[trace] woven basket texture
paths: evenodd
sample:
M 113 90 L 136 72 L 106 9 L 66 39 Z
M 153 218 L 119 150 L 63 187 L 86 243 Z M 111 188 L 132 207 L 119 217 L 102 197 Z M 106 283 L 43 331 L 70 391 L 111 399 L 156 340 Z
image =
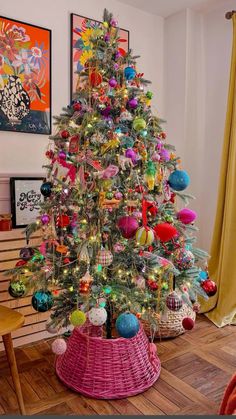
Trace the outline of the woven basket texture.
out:
M 100 399 L 116 399 L 125 398 L 142 392 L 152 386 L 159 376 L 161 367 L 159 358 L 151 353 L 150 348 L 150 343 L 140 323 L 140 329 L 136 336 L 130 339 L 121 338 L 113 339 L 104 339 L 102 336 L 102 328 L 87 324 L 79 328 L 76 327 L 68 341 L 67 350 L 63 355 L 57 357 L 56 364 L 56 372 L 61 381 L 68 387 L 84 395 Z
M 178 336 L 186 332 L 182 325 L 183 318 L 188 317 L 192 318 L 195 322 L 196 314 L 187 304 L 183 304 L 180 310 L 176 311 L 172 311 L 167 308 L 167 320 L 159 322 L 159 328 L 155 335 L 155 338 L 161 338 L 159 339 L 168 338 L 173 338 Z M 146 333 L 149 338 L 151 335 L 150 322 L 142 320 L 142 324 Z M 157 319 L 158 321 L 158 314 Z

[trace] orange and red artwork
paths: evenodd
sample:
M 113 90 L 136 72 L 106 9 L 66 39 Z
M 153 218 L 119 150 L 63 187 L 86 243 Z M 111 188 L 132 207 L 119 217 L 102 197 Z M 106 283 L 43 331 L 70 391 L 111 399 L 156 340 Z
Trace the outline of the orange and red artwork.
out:
M 71 100 L 78 89 L 79 74 L 84 68 L 86 63 L 93 55 L 92 46 L 90 40 L 91 36 L 98 35 L 101 27 L 102 27 L 102 22 L 94 20 L 75 14 L 71 14 Z M 119 53 L 123 55 L 127 53 L 129 49 L 129 31 L 121 28 L 119 30 Z
M 0 16 L 0 130 L 44 134 L 51 134 L 51 31 L 48 29 Z

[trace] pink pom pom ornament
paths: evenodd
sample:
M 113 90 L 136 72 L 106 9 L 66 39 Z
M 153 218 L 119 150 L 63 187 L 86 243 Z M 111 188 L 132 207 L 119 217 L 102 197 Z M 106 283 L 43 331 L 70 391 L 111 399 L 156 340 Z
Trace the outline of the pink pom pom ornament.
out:
M 52 344 L 52 352 L 57 355 L 61 355 L 65 353 L 67 348 L 67 344 L 65 340 L 61 338 L 57 338 Z

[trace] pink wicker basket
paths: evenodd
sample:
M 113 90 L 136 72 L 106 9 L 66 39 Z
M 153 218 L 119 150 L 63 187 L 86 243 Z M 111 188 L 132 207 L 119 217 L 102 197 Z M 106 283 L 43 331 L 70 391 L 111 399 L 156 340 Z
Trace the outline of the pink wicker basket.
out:
M 121 338 L 113 339 L 106 339 L 102 338 L 102 328 L 96 327 L 88 324 L 82 327 L 74 329 L 72 334 L 68 341 L 67 351 L 56 359 L 56 372 L 61 381 L 68 387 L 84 395 L 100 399 L 117 399 L 135 395 L 144 391 L 153 385 L 160 375 L 160 361 L 153 349 L 153 344 L 150 344 L 142 326 L 136 336 L 130 339 Z

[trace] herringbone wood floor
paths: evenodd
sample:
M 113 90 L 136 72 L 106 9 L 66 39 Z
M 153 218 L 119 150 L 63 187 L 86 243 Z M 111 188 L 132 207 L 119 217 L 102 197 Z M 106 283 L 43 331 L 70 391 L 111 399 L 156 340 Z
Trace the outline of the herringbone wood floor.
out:
M 33 345 L 16 349 L 16 354 L 24 398 L 28 414 L 89 415 L 95 414 L 118 415 L 132 414 L 130 415 L 194 414 L 213 414 L 217 413 L 224 389 L 230 378 L 236 371 L 236 327 L 229 326 L 219 330 L 203 316 L 199 316 L 194 330 L 172 340 L 157 342 L 158 353 L 162 363 L 162 370 L 160 378 L 153 387 L 141 395 L 121 400 L 108 401 L 96 400 L 81 396 L 67 389 L 56 377 L 53 366 L 54 356 L 51 352 L 50 341 L 42 341 Z M 4 352 L 0 352 L 0 414 L 11 414 L 18 413 L 16 400 L 11 379 Z

